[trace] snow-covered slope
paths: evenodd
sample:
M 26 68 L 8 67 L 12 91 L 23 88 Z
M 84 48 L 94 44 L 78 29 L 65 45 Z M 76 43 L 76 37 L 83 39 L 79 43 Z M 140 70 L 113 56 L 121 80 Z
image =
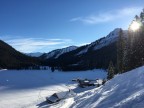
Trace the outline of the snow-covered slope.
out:
M 75 46 L 70 46 L 65 48 L 64 48 L 51 51 L 51 52 L 44 54 L 44 55 L 46 59 L 51 58 L 55 58 L 55 59 L 62 55 L 63 54 L 77 49 L 77 47 Z
M 94 51 L 95 50 L 96 50 L 108 45 L 116 41 L 117 40 L 121 29 L 119 28 L 118 28 L 114 30 L 107 35 L 107 36 L 95 41 L 95 42 L 90 43 L 92 44 L 86 45 L 88 46 L 77 54 L 78 55 L 88 52 L 88 51 L 92 46 Z M 128 31 L 124 31 L 125 35 L 127 32 Z
M 33 57 L 39 57 L 43 54 L 45 54 L 40 52 L 36 52 L 34 53 L 26 53 L 26 55 Z
M 70 107 L 73 108 L 144 108 L 144 66 L 139 68 L 138 68 L 126 73 L 119 75 L 115 76 L 112 80 L 108 81 L 105 85 L 98 88 L 81 93 L 75 97 L 75 103 Z

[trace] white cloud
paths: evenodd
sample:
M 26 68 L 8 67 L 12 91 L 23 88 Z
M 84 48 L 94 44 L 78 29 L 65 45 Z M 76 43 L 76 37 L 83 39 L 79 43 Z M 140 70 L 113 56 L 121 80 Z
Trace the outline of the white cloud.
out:
M 97 15 L 92 15 L 85 17 L 77 17 L 70 20 L 72 22 L 78 21 L 88 24 L 95 24 L 108 22 L 116 20 L 121 18 L 130 17 L 134 17 L 135 14 L 139 14 L 142 9 L 142 7 L 133 7 L 129 8 L 125 8 L 117 10 L 110 11 L 104 12 L 102 12 Z
M 72 21 L 70 22 L 82 20 L 82 17 L 75 17 L 77 18 L 73 18 L 69 21 Z
M 27 53 L 30 52 L 39 52 L 37 51 L 44 49 L 48 49 L 46 50 L 53 48 L 57 48 L 61 46 L 62 45 L 66 45 L 71 43 L 73 41 L 70 39 L 52 39 L 36 38 L 14 38 L 16 39 L 8 38 L 3 38 L 4 41 L 12 46 L 19 51 Z

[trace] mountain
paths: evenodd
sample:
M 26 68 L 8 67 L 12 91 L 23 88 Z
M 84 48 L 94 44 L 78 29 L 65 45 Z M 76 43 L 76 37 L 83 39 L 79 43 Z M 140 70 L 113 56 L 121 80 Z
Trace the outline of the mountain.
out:
M 107 36 L 95 41 L 95 42 L 90 43 L 92 44 L 87 45 L 87 47 L 82 50 L 77 54 L 79 55 L 85 53 L 87 53 L 89 49 L 93 48 L 91 49 L 96 50 L 101 49 L 101 48 L 106 46 L 116 41 L 119 35 L 120 29 L 118 28 L 113 31 L 108 34 L 110 35 L 107 35 Z
M 87 47 L 79 52 L 78 55 L 85 53 L 87 53 L 89 50 L 90 49 L 92 48 L 93 50 L 97 50 L 109 45 L 112 43 L 116 42 L 119 36 L 120 30 L 122 29 L 118 28 L 114 30 L 107 35 L 107 36 L 97 40 L 96 41 L 91 43 L 92 44 L 87 45 Z M 126 35 L 127 37 L 127 31 L 123 31 L 125 37 Z
M 21 53 L 17 51 L 12 47 L 6 43 L 4 41 L 0 40 L 0 66 L 1 68 L 12 69 L 16 69 L 27 68 L 28 66 L 32 66 L 39 65 L 41 62 L 38 58 L 26 56 L 26 55 Z
M 98 68 L 102 68 L 107 69 L 110 61 L 112 61 L 115 65 L 117 61 L 117 44 L 118 38 L 120 34 L 121 29 L 119 27 L 108 34 L 107 36 L 95 41 L 90 44 L 79 47 L 73 46 L 68 47 L 60 49 L 55 50 L 48 53 L 42 54 L 42 55 L 40 53 L 31 53 L 31 56 L 28 56 L 17 51 L 9 45 L 4 42 L 1 39 L 0 42 L 0 67 L 2 68 L 15 69 L 20 68 L 25 68 L 31 66 L 35 66 L 42 65 L 54 67 L 58 69 L 60 69 L 64 71 L 77 70 L 85 70 Z M 123 36 L 127 37 L 127 31 L 124 31 L 123 29 Z M 38 56 L 40 55 L 42 56 L 39 57 L 30 57 L 33 56 Z
M 117 28 L 108 34 L 107 36 L 95 41 L 90 44 L 79 47 L 74 50 L 64 53 L 63 53 L 59 55 L 60 48 L 59 50 L 55 50 L 49 53 L 48 52 L 49 56 L 43 55 L 40 57 L 43 59 L 45 59 L 45 63 L 50 66 L 52 67 L 56 67 L 61 69 L 65 71 L 74 70 L 84 70 L 98 68 L 102 68 L 107 69 L 108 66 L 110 61 L 111 61 L 115 64 L 116 64 L 117 58 L 117 44 L 118 38 L 120 34 L 120 28 Z M 127 31 L 122 30 L 123 32 L 123 36 L 127 36 Z M 59 56 L 56 55 L 58 54 Z
M 24 53 L 27 55 L 33 57 L 39 57 L 45 53 L 37 52 L 33 52 L 35 53 Z
M 65 48 L 59 49 L 57 49 L 52 51 L 48 53 L 43 54 L 41 57 L 41 58 L 46 59 L 52 58 L 56 59 L 60 57 L 61 55 L 69 52 L 77 49 L 79 47 L 74 46 L 70 46 Z

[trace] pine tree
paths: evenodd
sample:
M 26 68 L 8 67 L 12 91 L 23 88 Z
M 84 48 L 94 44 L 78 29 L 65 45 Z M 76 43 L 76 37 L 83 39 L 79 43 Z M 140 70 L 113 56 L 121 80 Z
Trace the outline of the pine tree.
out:
M 118 73 L 123 73 L 125 69 L 124 70 L 124 65 L 125 59 L 124 61 L 125 53 L 125 44 L 122 28 L 120 31 L 118 40 L 117 45 L 117 69 Z
M 138 15 L 135 16 L 136 21 L 138 21 L 140 19 Z
M 132 34 L 130 28 L 128 30 L 128 39 L 127 37 L 125 44 L 126 42 L 125 46 L 125 50 L 124 54 L 125 52 L 124 57 L 124 65 L 125 69 L 123 70 L 127 71 L 131 69 L 131 65 L 132 53 L 132 37 L 133 39 Z
M 142 11 L 140 15 L 141 21 L 144 21 L 144 10 L 143 8 L 143 13 Z
M 51 67 L 51 71 L 54 72 L 55 70 L 55 68 L 53 67 Z
M 113 65 L 112 61 L 110 61 L 108 69 L 108 73 L 107 78 L 108 80 L 113 78 L 115 73 L 115 69 Z

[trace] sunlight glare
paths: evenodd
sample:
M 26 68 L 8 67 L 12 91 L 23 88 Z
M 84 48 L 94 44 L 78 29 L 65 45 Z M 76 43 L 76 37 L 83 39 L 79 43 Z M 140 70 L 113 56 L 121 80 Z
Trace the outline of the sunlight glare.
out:
M 140 28 L 140 24 L 137 22 L 135 21 L 134 20 L 130 26 L 130 28 L 132 31 L 136 31 Z

